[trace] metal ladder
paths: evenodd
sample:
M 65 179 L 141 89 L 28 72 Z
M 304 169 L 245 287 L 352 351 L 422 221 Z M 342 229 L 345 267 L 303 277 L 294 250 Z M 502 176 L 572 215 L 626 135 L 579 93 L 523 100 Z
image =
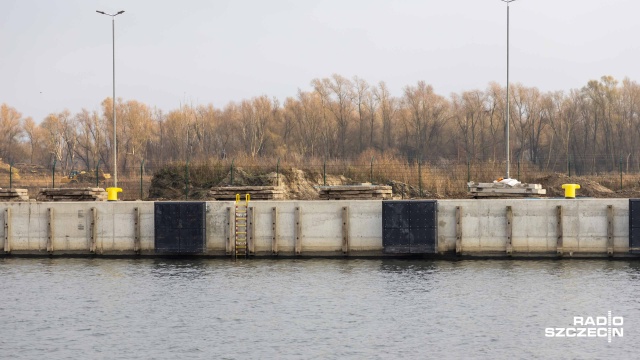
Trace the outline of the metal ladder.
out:
M 248 214 L 248 206 L 250 199 L 250 195 L 246 193 L 244 201 L 240 201 L 240 194 L 236 194 L 235 213 L 235 241 L 234 258 L 243 257 L 247 258 L 248 252 Z

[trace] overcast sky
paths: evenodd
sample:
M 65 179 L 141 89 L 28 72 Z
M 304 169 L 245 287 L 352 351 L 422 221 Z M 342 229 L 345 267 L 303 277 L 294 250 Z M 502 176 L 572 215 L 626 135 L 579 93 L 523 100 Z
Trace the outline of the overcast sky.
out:
M 404 86 L 423 80 L 432 85 L 437 93 L 447 96 L 454 92 L 486 88 L 491 81 L 506 84 L 506 4 L 498 0 L 210 0 L 1 0 L 0 5 L 0 100 L 39 122 L 48 114 L 68 109 L 74 113 L 82 109 L 99 110 L 101 101 L 112 95 L 112 47 L 111 18 L 95 12 L 99 10 L 111 13 L 126 10 L 115 20 L 116 96 L 128 100 L 137 100 L 166 111 L 177 108 L 183 103 L 223 106 L 227 103 L 265 94 L 282 100 L 296 95 L 297 89 L 310 90 L 310 81 L 337 73 L 349 78 L 357 75 L 372 84 L 385 80 L 394 95 L 400 96 Z M 518 0 L 510 4 L 511 38 L 510 81 L 546 91 L 580 88 L 590 80 L 606 75 L 640 81 L 640 20 L 640 2 L 631 0 Z

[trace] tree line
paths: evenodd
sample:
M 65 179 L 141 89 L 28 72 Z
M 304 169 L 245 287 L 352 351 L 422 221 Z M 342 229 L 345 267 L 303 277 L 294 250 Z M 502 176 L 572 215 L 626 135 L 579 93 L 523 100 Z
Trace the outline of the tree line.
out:
M 423 81 L 404 87 L 401 94 L 392 95 L 385 82 L 371 84 L 358 77 L 348 78 L 335 74 L 330 77 L 313 79 L 309 88 L 281 101 L 265 95 L 230 103 L 223 106 L 183 104 L 168 113 L 135 100 L 118 99 L 116 103 L 118 159 L 119 171 L 136 168 L 144 160 L 148 165 L 177 161 L 200 161 L 246 157 L 260 161 L 278 158 L 291 162 L 313 159 L 355 159 L 364 155 L 401 158 L 410 163 L 463 162 L 505 162 L 506 89 L 497 83 L 490 83 L 486 89 L 454 93 L 447 97 L 437 94 L 431 85 Z M 576 172 L 584 174 L 615 170 L 621 161 L 626 171 L 640 171 L 640 87 L 640 84 L 627 78 L 620 82 L 610 76 L 603 76 L 579 89 L 546 92 L 519 84 L 510 85 L 510 148 L 512 160 L 532 164 L 542 170 L 565 171 L 571 165 Z M 113 141 L 112 98 L 106 98 L 98 111 L 82 110 L 74 115 L 67 110 L 48 115 L 38 123 L 5 103 L 0 106 L 0 157 L 7 163 L 30 163 L 50 167 L 54 159 L 62 171 L 93 169 L 98 166 L 112 171 Z

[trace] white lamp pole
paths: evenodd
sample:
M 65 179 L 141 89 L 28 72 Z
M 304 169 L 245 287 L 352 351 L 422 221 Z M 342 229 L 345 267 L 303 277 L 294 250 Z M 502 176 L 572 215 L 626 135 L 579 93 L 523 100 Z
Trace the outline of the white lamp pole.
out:
M 125 11 L 120 11 L 114 14 L 109 14 L 102 11 L 96 10 L 96 12 L 105 15 L 112 17 L 112 38 L 113 60 L 113 93 L 112 104 L 113 126 L 113 154 L 114 158 L 113 161 L 114 183 L 113 187 L 117 189 L 117 137 L 116 106 L 115 83 L 115 16 L 122 14 Z
M 506 179 L 510 178 L 510 145 L 509 134 L 510 118 L 509 83 L 509 4 L 516 0 L 500 0 L 507 3 L 507 74 L 506 97 L 506 121 L 505 128 L 506 168 Z

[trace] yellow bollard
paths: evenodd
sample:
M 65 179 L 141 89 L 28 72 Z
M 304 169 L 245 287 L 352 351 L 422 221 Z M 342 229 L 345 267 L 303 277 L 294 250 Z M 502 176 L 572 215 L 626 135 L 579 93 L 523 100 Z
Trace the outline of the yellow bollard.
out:
M 570 199 L 574 199 L 576 195 L 576 189 L 580 189 L 580 185 L 578 184 L 563 184 L 561 188 L 565 190 L 565 198 Z
M 110 201 L 118 201 L 118 193 L 122 192 L 122 188 L 110 187 L 108 188 L 106 188 L 107 194 L 107 200 Z

